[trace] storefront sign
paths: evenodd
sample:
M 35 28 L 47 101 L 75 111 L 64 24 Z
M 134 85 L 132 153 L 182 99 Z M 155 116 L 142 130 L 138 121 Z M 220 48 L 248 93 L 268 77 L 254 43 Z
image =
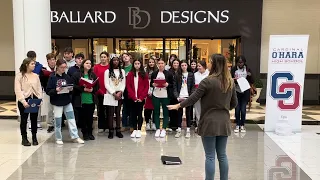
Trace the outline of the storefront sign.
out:
M 199 23 L 197 24 L 206 23 L 227 23 L 229 19 L 229 10 L 218 11 L 214 12 L 210 11 L 198 10 L 200 11 L 160 11 L 161 17 L 160 23 L 163 24 L 171 23 L 176 24 L 183 23 L 181 24 L 194 23 Z M 51 23 L 59 23 L 63 22 L 68 23 L 94 23 L 92 24 L 101 23 L 112 23 L 116 21 L 117 14 L 113 11 L 96 11 L 92 12 L 88 11 L 84 12 L 78 11 L 63 11 L 60 13 L 57 11 L 51 11 Z M 151 20 L 151 16 L 149 12 L 145 10 L 142 10 L 138 7 L 128 7 L 129 11 L 129 25 L 132 25 L 134 29 L 144 29 L 149 25 Z M 144 19 L 146 19 L 144 25 L 140 25 Z
M 303 91 L 305 72 L 308 43 L 309 35 L 270 35 L 269 51 L 268 74 L 267 91 L 266 112 L 265 127 L 265 131 L 275 131 L 278 121 L 285 119 L 291 127 L 293 131 L 297 132 L 301 131 L 302 119 L 302 109 Z
M 204 0 L 193 1 L 169 0 L 151 0 L 147 1 L 143 0 L 137 0 L 133 1 L 129 0 L 115 1 L 95 0 L 90 1 L 84 0 L 68 0 L 68 4 L 63 0 L 55 0 L 51 2 L 51 10 L 52 36 L 83 37 L 94 36 L 105 37 L 126 36 L 130 37 L 134 36 L 147 37 L 181 37 L 185 36 L 212 37 L 235 37 L 244 34 L 248 37 L 255 39 L 260 39 L 261 30 L 260 23 L 261 25 L 262 5 L 262 0 L 243 1 L 219 0 L 212 1 Z
M 88 11 L 87 12 L 75 11 L 67 11 L 69 12 L 63 11 L 60 13 L 57 11 L 51 11 L 51 23 L 59 23 L 63 22 L 68 23 L 111 23 L 115 22 L 116 18 L 116 13 L 112 11 L 96 11 L 92 12 Z
M 200 11 L 161 11 L 161 23 L 172 23 L 176 24 L 183 23 L 181 24 L 192 23 L 199 23 L 197 24 L 206 23 L 227 23 L 229 19 L 229 10 L 218 11 L 214 12 L 210 11 L 198 10 Z M 198 18 L 201 14 L 203 17 Z

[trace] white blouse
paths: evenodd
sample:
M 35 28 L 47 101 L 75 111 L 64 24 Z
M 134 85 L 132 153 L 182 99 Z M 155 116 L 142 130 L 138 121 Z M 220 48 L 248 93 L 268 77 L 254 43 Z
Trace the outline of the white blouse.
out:
M 124 92 L 126 83 L 125 71 L 122 68 L 121 70 L 123 77 L 123 79 L 119 79 L 120 73 L 119 69 L 114 69 L 114 73 L 116 77 L 117 78 L 113 78 L 115 79 L 109 77 L 109 69 L 105 71 L 104 77 L 104 81 L 105 87 L 108 92 L 108 93 L 112 94 L 118 91 Z

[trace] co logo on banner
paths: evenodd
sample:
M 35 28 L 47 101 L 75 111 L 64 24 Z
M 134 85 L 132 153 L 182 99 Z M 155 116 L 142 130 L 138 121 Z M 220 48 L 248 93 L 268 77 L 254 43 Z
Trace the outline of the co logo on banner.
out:
M 270 94 L 273 99 L 278 100 L 278 107 L 282 110 L 295 110 L 300 106 L 300 102 L 301 88 L 300 84 L 294 81 L 294 77 L 291 72 L 275 72 L 271 77 L 271 94 Z M 293 97 L 293 102 L 289 103 L 287 103 L 283 101 L 288 100 L 292 97 Z M 286 81 L 280 84 L 278 84 L 278 79 L 285 79 Z

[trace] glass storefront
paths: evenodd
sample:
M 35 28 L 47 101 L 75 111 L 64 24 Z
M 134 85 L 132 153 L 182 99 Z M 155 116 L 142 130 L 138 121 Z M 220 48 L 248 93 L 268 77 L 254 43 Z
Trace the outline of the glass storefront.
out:
M 133 58 L 142 60 L 144 65 L 146 65 L 149 58 L 153 56 L 157 58 L 163 57 L 166 61 L 171 54 L 176 54 L 181 60 L 186 59 L 190 61 L 191 59 L 204 60 L 209 63 L 210 54 L 219 53 L 223 54 L 229 61 L 231 66 L 234 62 L 234 56 L 238 53 L 240 48 L 237 39 L 202 39 L 180 38 L 90 38 L 86 39 L 54 39 L 53 41 L 56 47 L 60 47 L 60 57 L 64 47 L 70 46 L 74 49 L 75 53 L 83 53 L 86 58 L 93 59 L 95 63 L 100 63 L 99 54 L 104 51 L 111 53 L 121 54 L 127 52 L 131 54 Z

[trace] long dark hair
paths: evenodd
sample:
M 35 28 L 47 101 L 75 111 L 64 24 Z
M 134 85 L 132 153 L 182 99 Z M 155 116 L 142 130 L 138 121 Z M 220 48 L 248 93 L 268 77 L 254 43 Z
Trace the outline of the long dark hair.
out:
M 225 93 L 233 88 L 233 84 L 234 82 L 231 76 L 231 74 L 228 68 L 227 62 L 225 57 L 221 54 L 213 54 L 210 59 L 212 64 L 212 66 L 210 72 L 210 76 L 208 77 L 215 77 L 220 80 L 221 86 L 221 90 Z
M 84 64 L 88 61 L 92 62 L 91 63 L 91 67 L 88 71 L 89 80 L 90 79 L 92 79 L 92 67 L 93 63 L 92 60 L 88 59 L 86 59 L 82 61 L 80 68 L 80 76 L 83 77 L 84 75 Z
M 31 62 L 35 62 L 35 60 L 31 58 L 25 58 L 22 63 L 19 69 L 20 72 L 24 75 L 26 72 L 27 74 L 27 68 Z
M 157 62 L 155 58 L 151 57 L 148 61 L 148 63 L 146 67 L 146 73 L 148 73 L 148 74 L 152 71 L 153 72 L 157 70 L 158 69 L 157 64 Z M 152 60 L 154 61 L 154 67 L 150 67 L 149 65 L 149 61 Z
M 242 60 L 244 64 L 244 65 L 247 69 L 247 65 L 246 61 L 247 63 L 245 56 L 244 55 L 240 55 L 235 58 L 236 67 L 239 65 L 237 65 L 240 60 Z
M 194 73 L 198 71 L 197 67 L 197 63 L 198 63 L 196 59 L 192 59 L 189 65 L 188 66 L 188 70 L 189 72 L 193 72 Z M 191 64 L 194 63 L 196 64 L 196 68 L 194 70 L 191 68 Z
M 174 59 L 171 64 L 171 66 L 170 70 L 174 75 L 178 81 L 178 83 L 181 83 L 182 77 L 181 65 L 181 61 L 178 59 Z M 179 64 L 178 68 L 176 71 L 173 67 L 173 64 L 176 60 Z
M 124 75 L 122 73 L 122 67 L 120 61 L 121 60 L 117 57 L 113 57 L 110 61 L 109 66 L 109 78 L 116 78 L 115 74 L 114 73 L 114 66 L 113 61 L 116 59 L 118 59 L 119 63 L 118 67 L 119 71 L 119 79 L 123 79 L 124 77 Z
M 146 77 L 146 73 L 143 67 L 142 62 L 141 60 L 137 59 L 136 58 L 133 62 L 132 68 L 131 69 L 131 73 L 132 71 L 134 75 L 136 78 L 136 72 L 137 72 L 134 66 L 134 64 L 137 60 L 140 64 L 140 66 L 138 75 L 143 79 Z

